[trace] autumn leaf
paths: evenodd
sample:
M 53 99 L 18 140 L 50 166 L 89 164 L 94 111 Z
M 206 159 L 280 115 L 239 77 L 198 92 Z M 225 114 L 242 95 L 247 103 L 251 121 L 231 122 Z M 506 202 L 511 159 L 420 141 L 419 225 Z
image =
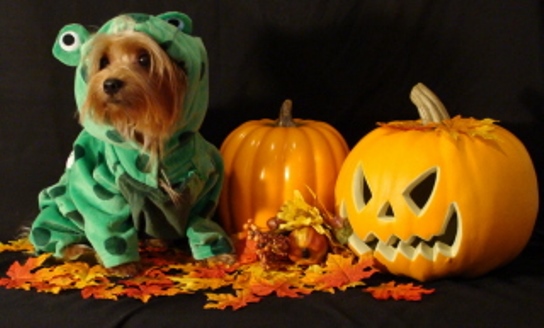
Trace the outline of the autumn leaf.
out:
M 307 271 L 304 279 L 305 283 L 315 285 L 316 289 L 333 293 L 335 288 L 342 290 L 356 286 L 363 285 L 362 280 L 368 278 L 378 271 L 372 266 L 373 262 L 371 258 L 361 258 L 355 264 L 353 256 L 347 256 L 339 254 L 329 254 L 324 268 L 313 265 Z
M 304 295 L 310 294 L 312 290 L 308 288 L 302 286 L 294 279 L 285 278 L 283 279 L 276 279 L 271 281 L 262 279 L 259 279 L 254 283 L 249 286 L 249 290 L 254 294 L 260 296 L 267 296 L 274 293 L 279 297 L 283 297 L 298 298 Z
M 126 288 L 120 293 L 132 298 L 138 299 L 142 301 L 143 303 L 147 303 L 152 296 L 158 296 L 162 295 L 163 290 L 163 286 L 150 284 L 146 284 L 142 285 L 137 285 L 134 287 Z
M 237 257 L 238 259 L 237 263 L 241 265 L 254 263 L 258 261 L 257 248 L 257 243 L 255 240 L 246 237 L 246 238 L 236 241 L 235 245 Z
M 434 293 L 435 289 L 426 289 L 421 286 L 416 286 L 412 283 L 402 284 L 396 284 L 395 281 L 392 281 L 387 283 L 383 283 L 376 287 L 368 287 L 363 290 L 369 292 L 375 299 L 382 300 L 387 300 L 391 298 L 395 300 L 420 301 L 422 299 L 422 295 L 426 294 L 430 294 Z
M 258 302 L 262 299 L 247 290 L 237 290 L 235 295 L 226 293 L 222 294 L 218 294 L 208 293 L 206 294 L 208 302 L 204 307 L 206 309 L 218 309 L 223 310 L 231 306 L 233 310 L 237 310 L 248 305 L 250 303 L 254 303 Z
M 277 215 L 277 217 L 283 221 L 279 226 L 280 230 L 290 231 L 301 227 L 312 226 L 318 233 L 323 234 L 325 231 L 323 227 L 324 220 L 320 210 L 317 207 L 309 205 L 305 200 L 299 190 L 295 190 L 293 199 L 289 200 L 283 204 Z
M 465 118 L 458 115 L 454 117 L 438 123 L 433 122 L 423 125 L 421 120 L 395 121 L 387 123 L 378 123 L 379 126 L 387 128 L 391 128 L 399 130 L 408 130 L 431 131 L 438 133 L 448 133 L 455 141 L 461 133 L 469 136 L 491 141 L 501 141 L 496 132 L 496 120 L 488 118 L 482 119 L 481 120 L 470 117 L 471 118 Z
M 21 239 L 10 241 L 9 240 L 7 244 L 0 242 L 0 252 L 32 252 L 35 250 L 34 249 L 28 238 L 21 238 Z
M 196 266 L 189 274 L 190 277 L 197 278 L 202 278 L 221 279 L 226 278 L 231 270 L 231 269 L 226 266 L 222 265 L 215 265 L 210 267 L 204 266 Z
M 87 299 L 92 297 L 96 299 L 118 300 L 118 296 L 123 295 L 124 291 L 124 287 L 120 285 L 106 284 L 90 286 L 85 287 L 81 290 L 81 294 L 84 299 Z
M 34 271 L 42 265 L 44 261 L 48 259 L 52 254 L 42 254 L 41 256 L 28 258 L 24 264 L 22 265 L 17 261 L 12 264 L 8 270 L 6 274 L 9 277 L 0 279 L 0 285 L 4 286 L 9 289 L 14 288 L 28 290 L 30 290 L 33 281 L 36 281 Z
M 214 278 L 192 278 L 188 276 L 177 277 L 173 276 L 169 278 L 176 282 L 176 286 L 185 293 L 193 293 L 198 291 L 207 290 L 214 290 L 230 285 L 232 281 L 222 279 Z

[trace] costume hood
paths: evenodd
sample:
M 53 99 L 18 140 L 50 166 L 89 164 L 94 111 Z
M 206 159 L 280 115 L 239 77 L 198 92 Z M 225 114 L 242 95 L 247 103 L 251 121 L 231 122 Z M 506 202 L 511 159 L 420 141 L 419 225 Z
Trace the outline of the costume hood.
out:
M 168 12 L 163 14 L 155 16 L 144 14 L 126 14 L 118 16 L 108 21 L 93 34 L 80 24 L 70 24 L 61 29 L 54 44 L 53 53 L 56 58 L 65 64 L 71 66 L 76 66 L 75 87 L 75 95 L 77 106 L 80 112 L 88 92 L 87 55 L 91 49 L 93 36 L 100 34 L 113 34 L 129 30 L 145 33 L 158 43 L 177 64 L 186 72 L 188 85 L 183 103 L 184 108 L 180 117 L 178 129 L 171 138 L 178 138 L 183 132 L 194 132 L 198 131 L 206 113 L 208 102 L 208 93 L 207 54 L 201 39 L 190 35 L 192 31 L 192 21 L 187 15 L 177 12 Z M 85 117 L 82 121 L 84 129 L 95 137 L 113 145 L 140 151 L 140 146 L 135 142 L 125 139 L 111 126 L 95 123 L 91 117 Z

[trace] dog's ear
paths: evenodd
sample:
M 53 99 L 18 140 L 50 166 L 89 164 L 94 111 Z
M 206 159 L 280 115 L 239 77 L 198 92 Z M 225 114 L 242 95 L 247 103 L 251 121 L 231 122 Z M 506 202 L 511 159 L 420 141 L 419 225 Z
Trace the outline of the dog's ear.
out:
M 86 28 L 79 24 L 71 24 L 62 28 L 58 34 L 53 49 L 53 56 L 66 65 L 71 66 L 77 66 L 81 57 L 81 46 L 90 38 L 90 34 Z
M 177 12 L 167 12 L 156 16 L 161 19 L 175 26 L 179 30 L 187 34 L 192 34 L 192 21 L 190 17 L 183 13 Z

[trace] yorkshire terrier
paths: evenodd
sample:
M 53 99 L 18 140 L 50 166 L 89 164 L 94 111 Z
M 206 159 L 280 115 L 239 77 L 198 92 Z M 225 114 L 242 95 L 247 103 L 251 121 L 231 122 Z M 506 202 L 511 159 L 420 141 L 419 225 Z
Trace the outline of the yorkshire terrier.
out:
M 40 193 L 40 214 L 32 226 L 30 238 L 38 252 L 52 252 L 63 260 L 72 260 L 95 254 L 99 261 L 113 273 L 125 276 L 135 276 L 141 269 L 138 253 L 138 240 L 145 239 L 154 244 L 164 245 L 176 240 L 187 238 L 195 258 L 216 262 L 232 263 L 235 259 L 232 253 L 232 244 L 222 229 L 211 219 L 222 183 L 222 162 L 217 149 L 202 138 L 198 131 L 207 107 L 207 60 L 199 39 L 189 35 L 192 25 L 187 15 L 171 12 L 156 16 L 133 14 L 119 16 L 106 23 L 95 35 L 90 35 L 79 25 L 70 25 L 61 30 L 54 53 L 63 62 L 79 68 L 76 74 L 76 92 L 80 121 L 85 129 L 76 141 L 65 173 L 59 183 Z

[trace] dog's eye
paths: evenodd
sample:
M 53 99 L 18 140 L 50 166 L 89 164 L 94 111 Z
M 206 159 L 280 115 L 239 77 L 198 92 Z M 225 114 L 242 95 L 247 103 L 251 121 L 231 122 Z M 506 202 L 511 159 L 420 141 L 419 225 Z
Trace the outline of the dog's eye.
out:
M 109 65 L 109 59 L 105 56 L 104 56 L 100 58 L 99 65 L 100 70 L 104 69 L 105 68 Z
M 149 54 L 144 52 L 145 53 L 141 53 L 138 58 L 138 62 L 140 65 L 141 66 L 147 68 L 149 67 L 151 63 L 151 59 Z

